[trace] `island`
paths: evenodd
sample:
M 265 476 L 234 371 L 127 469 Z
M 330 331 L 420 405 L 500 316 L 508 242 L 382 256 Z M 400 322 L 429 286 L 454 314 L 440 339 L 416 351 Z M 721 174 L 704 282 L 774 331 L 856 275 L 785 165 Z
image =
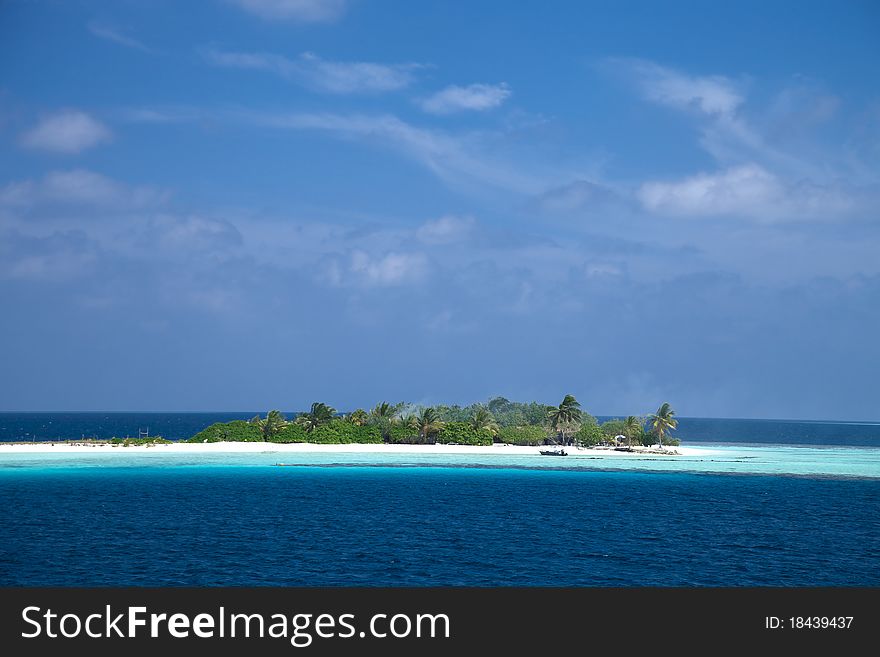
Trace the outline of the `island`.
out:
M 675 411 L 665 402 L 652 414 L 611 419 L 602 423 L 583 409 L 575 397 L 568 393 L 556 407 L 534 402 L 516 402 L 497 396 L 484 403 L 425 406 L 403 403 L 380 402 L 368 411 L 360 408 L 344 414 L 322 402 L 314 402 L 308 411 L 297 413 L 289 419 L 280 410 L 271 410 L 263 416 L 212 424 L 185 440 L 172 441 L 159 437 L 65 440 L 16 444 L 31 450 L 60 447 L 77 448 L 132 448 L 175 447 L 183 451 L 243 451 L 272 447 L 298 451 L 443 452 L 491 452 L 562 455 L 571 453 L 656 454 L 670 457 L 682 454 L 679 441 L 671 435 L 677 426 Z

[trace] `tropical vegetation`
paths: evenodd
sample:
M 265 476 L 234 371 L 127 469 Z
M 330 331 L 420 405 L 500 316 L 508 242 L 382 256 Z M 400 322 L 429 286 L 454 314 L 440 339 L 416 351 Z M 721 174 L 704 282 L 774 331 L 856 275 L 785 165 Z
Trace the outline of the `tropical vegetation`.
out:
M 338 413 L 336 409 L 322 402 L 314 402 L 307 411 L 296 413 L 291 420 L 277 409 L 251 419 L 213 424 L 190 438 L 189 442 L 208 442 L 343 443 L 358 443 L 490 445 L 494 442 L 516 445 L 535 445 L 556 444 L 588 447 L 598 445 L 655 445 L 666 446 L 679 444 L 671 434 L 677 427 L 675 412 L 665 401 L 653 415 L 609 419 L 600 424 L 594 416 L 584 411 L 576 398 L 568 393 L 556 406 L 532 402 L 516 402 L 500 397 L 467 406 L 451 405 L 426 406 L 382 401 L 368 411 L 359 408 L 347 413 Z

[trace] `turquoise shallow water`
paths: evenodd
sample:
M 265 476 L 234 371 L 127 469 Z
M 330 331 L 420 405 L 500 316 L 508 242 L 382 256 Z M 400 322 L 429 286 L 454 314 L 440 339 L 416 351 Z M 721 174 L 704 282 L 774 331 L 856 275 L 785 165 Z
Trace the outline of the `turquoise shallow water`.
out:
M 559 459 L 546 457 L 496 454 L 440 454 L 299 453 L 268 450 L 256 453 L 217 453 L 187 454 L 163 452 L 161 447 L 132 453 L 121 447 L 111 453 L 80 454 L 12 453 L 0 449 L 0 477 L 38 470 L 55 470 L 110 467 L 128 469 L 164 467 L 182 468 L 271 466 L 279 462 L 302 466 L 373 467 L 497 468 L 581 471 L 613 470 L 722 474 L 747 474 L 847 478 L 880 479 L 880 449 L 860 447 L 824 447 L 712 445 L 688 448 L 697 451 L 694 455 L 669 457 L 656 455 L 634 456 L 611 456 L 583 452 Z

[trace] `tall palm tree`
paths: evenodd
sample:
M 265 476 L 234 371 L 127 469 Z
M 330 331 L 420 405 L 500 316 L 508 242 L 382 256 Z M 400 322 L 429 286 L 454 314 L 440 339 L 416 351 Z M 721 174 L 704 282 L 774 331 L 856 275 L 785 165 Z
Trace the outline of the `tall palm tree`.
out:
M 638 435 L 641 430 L 643 430 L 644 424 L 643 419 L 635 416 L 628 416 L 624 422 L 624 432 L 627 437 L 627 444 L 631 446 L 633 437 Z
M 422 409 L 420 413 L 416 415 L 414 419 L 415 425 L 419 432 L 420 442 L 427 442 L 429 438 L 438 432 L 442 428 L 444 424 L 440 419 L 436 411 L 433 407 L 427 407 Z
M 267 413 L 266 418 L 262 418 L 258 415 L 251 419 L 250 423 L 258 426 L 264 440 L 269 440 L 280 432 L 287 424 L 285 416 L 278 410 L 272 410 Z
M 487 428 L 493 437 L 498 433 L 499 427 L 492 414 L 486 407 L 480 405 L 475 410 L 470 420 L 470 423 L 473 428 L 478 431 Z
M 395 423 L 395 418 L 402 405 L 398 404 L 393 405 L 384 401 L 375 406 L 370 412 L 366 422 L 372 425 L 378 427 L 383 437 L 383 440 L 388 441 L 391 435 L 391 428 Z
M 336 414 L 337 410 L 321 402 L 314 402 L 309 411 L 300 415 L 296 418 L 295 423 L 303 426 L 308 433 L 322 425 L 330 422 Z
M 673 430 L 677 427 L 677 420 L 674 418 L 675 412 L 668 402 L 664 402 L 660 407 L 656 413 L 650 416 L 649 420 L 653 433 L 657 436 L 661 450 L 663 447 L 663 439 L 665 435 Z
M 580 404 L 573 395 L 567 394 L 558 407 L 551 407 L 548 416 L 551 428 L 562 436 L 562 444 L 566 446 L 566 431 L 570 429 L 574 429 L 575 425 L 580 422 L 582 415 L 580 408 Z
M 399 409 L 399 405 L 393 405 L 384 401 L 375 406 L 370 412 L 370 420 L 377 424 L 382 425 L 391 421 L 397 414 Z

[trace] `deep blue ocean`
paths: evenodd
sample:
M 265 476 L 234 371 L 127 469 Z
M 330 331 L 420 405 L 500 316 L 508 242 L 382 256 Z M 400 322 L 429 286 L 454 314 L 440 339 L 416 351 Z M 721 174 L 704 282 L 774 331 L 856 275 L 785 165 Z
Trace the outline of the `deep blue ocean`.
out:
M 557 470 L 496 467 L 389 467 L 381 465 L 330 464 L 286 468 L 182 458 L 178 465 L 155 465 L 165 461 L 111 456 L 105 463 L 28 462 L 0 457 L 0 585 L 63 586 L 263 585 L 428 586 L 880 586 L 880 479 L 675 472 Z M 879 446 L 878 426 L 806 423 L 806 434 L 786 422 L 682 420 L 681 437 L 693 429 L 695 441 Z M 152 433 L 182 438 L 216 419 L 218 414 L 141 416 L 102 414 L 96 424 L 85 414 L 45 416 L 4 414 L 0 419 L 8 440 L 25 425 L 32 436 L 133 435 L 148 422 Z

